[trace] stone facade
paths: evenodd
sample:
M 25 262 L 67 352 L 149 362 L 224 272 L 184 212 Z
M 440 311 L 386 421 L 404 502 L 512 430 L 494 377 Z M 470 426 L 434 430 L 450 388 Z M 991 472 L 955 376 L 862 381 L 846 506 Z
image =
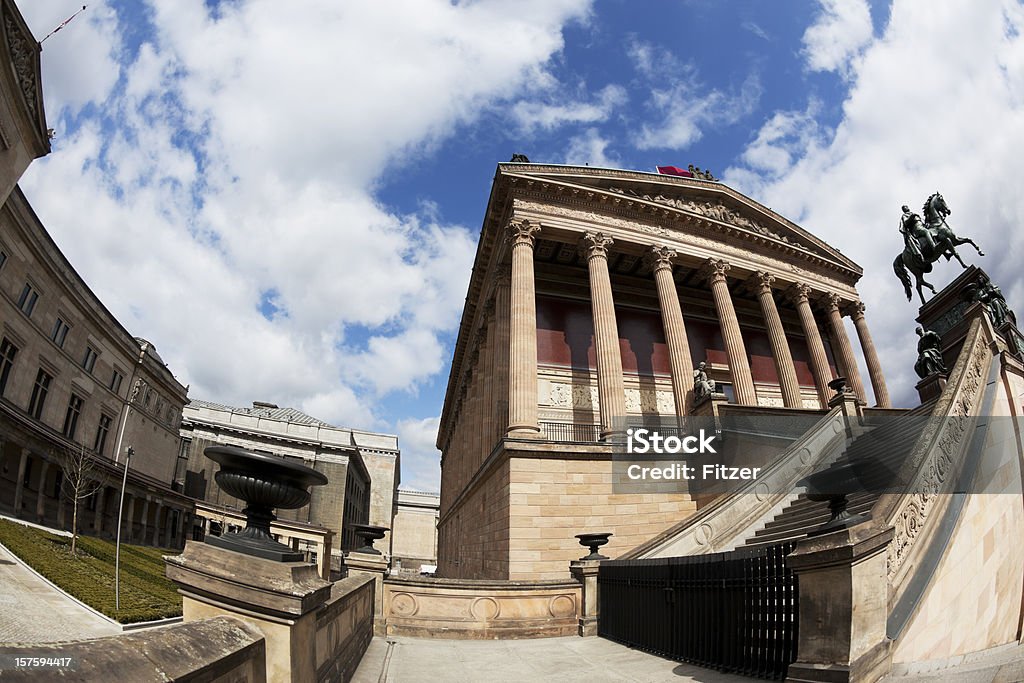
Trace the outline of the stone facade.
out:
M 439 533 L 439 574 L 447 577 L 502 579 L 560 578 L 579 549 L 573 536 L 584 531 L 611 531 L 610 553 L 620 553 L 656 536 L 694 511 L 698 503 L 685 494 L 617 495 L 613 492 L 610 439 L 623 417 L 680 418 L 694 411 L 693 370 L 701 361 L 733 404 L 825 410 L 832 391 L 827 385 L 836 375 L 849 376 L 859 401 L 866 402 L 869 385 L 880 407 L 889 407 L 888 393 L 855 286 L 863 272 L 854 262 L 796 225 L 719 182 L 605 169 L 512 163 L 499 165 L 489 201 L 455 351 L 437 442 L 443 456 Z M 846 327 L 856 330 L 870 382 L 866 387 Z
M 133 336 L 111 314 L 69 263 L 40 222 L 16 182 L 31 160 L 49 152 L 49 145 L 39 81 L 39 48 L 12 1 L 0 3 L 6 59 L 10 62 L 0 79 L 0 355 L 0 510 L 65 528 L 72 523 L 63 462 L 70 452 L 87 453 L 94 468 L 91 478 L 102 487 L 84 501 L 79 530 L 115 536 L 119 494 L 127 447 L 133 450 L 125 501 L 125 527 L 130 541 L 179 547 L 194 504 L 172 485 L 179 445 L 178 428 L 188 389 L 175 379 L 151 342 Z
M 313 487 L 310 503 L 299 509 L 277 511 L 280 518 L 322 526 L 335 532 L 335 552 L 356 548 L 357 541 L 350 524 L 368 523 L 391 527 L 393 518 L 394 492 L 397 487 L 399 452 L 396 436 L 335 427 L 295 410 L 255 401 L 252 408 L 237 408 L 195 399 L 185 409 L 181 427 L 182 447 L 179 480 L 185 493 L 213 504 L 239 510 L 245 505 L 225 493 L 213 482 L 218 465 L 203 455 L 206 446 L 222 444 L 298 459 L 329 477 L 327 486 Z
M 439 494 L 399 488 L 393 527 L 393 539 L 392 546 L 393 562 L 396 567 L 400 565 L 401 569 L 418 572 L 422 565 L 436 565 L 437 557 L 437 525 L 439 506 Z

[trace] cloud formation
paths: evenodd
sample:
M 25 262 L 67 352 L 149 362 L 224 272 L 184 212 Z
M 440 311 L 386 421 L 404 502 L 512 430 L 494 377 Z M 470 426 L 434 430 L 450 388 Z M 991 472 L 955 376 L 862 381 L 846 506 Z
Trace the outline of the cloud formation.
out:
M 48 120 L 59 132 L 52 155 L 33 164 L 22 185 L 45 225 L 83 276 L 129 330 L 153 340 L 192 396 L 238 405 L 261 399 L 296 407 L 329 422 L 365 428 L 395 429 L 381 418 L 380 401 L 392 392 L 410 392 L 443 369 L 468 279 L 476 239 L 466 227 L 447 222 L 433 206 L 402 212 L 380 203 L 375 191 L 383 176 L 430 152 L 484 112 L 551 88 L 548 60 L 563 48 L 563 26 L 587 19 L 587 0 L 530 0 L 524 3 L 403 0 L 389 3 L 303 2 L 302 11 L 281 12 L 280 3 L 258 0 L 226 3 L 185 0 L 124 6 L 98 2 L 44 47 L 43 66 Z M 25 16 L 39 37 L 62 20 L 50 5 L 23 3 Z M 541 110 L 536 125 L 555 125 L 559 119 L 588 120 L 586 105 L 575 113 Z M 592 106 L 611 108 L 623 94 L 610 86 Z

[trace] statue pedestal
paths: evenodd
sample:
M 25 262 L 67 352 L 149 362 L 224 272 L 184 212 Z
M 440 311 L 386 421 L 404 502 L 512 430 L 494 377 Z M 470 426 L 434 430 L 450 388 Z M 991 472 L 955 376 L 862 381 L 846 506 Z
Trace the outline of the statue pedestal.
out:
M 695 403 L 692 411 L 692 415 L 702 417 L 713 417 L 717 418 L 719 415 L 719 406 L 729 403 L 725 395 L 721 393 L 714 393 Z
M 935 373 L 919 381 L 916 386 L 921 402 L 924 403 L 934 399 L 941 395 L 946 385 L 948 374 L 942 373 Z
M 216 616 L 231 616 L 251 624 L 264 634 L 266 641 L 267 681 L 316 681 L 315 643 L 317 610 L 330 598 L 331 584 L 321 579 L 315 565 L 302 562 L 278 562 L 212 546 L 203 542 L 187 541 L 182 555 L 165 557 L 167 577 L 176 584 L 183 599 L 183 622 L 189 622 Z
M 388 561 L 383 555 L 364 553 L 356 551 L 351 551 L 344 554 L 343 564 L 350 576 L 359 574 L 372 575 L 375 583 L 374 630 L 374 635 L 385 635 L 386 626 L 383 611 L 383 580 L 388 568 Z

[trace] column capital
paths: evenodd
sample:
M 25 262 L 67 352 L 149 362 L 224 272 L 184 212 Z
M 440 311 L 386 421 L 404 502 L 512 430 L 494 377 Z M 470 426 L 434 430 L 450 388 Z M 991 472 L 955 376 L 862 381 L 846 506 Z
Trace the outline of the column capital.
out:
M 602 257 L 607 258 L 608 248 L 612 246 L 614 240 L 603 233 L 599 232 L 586 232 L 579 241 L 579 246 L 580 254 L 588 260 L 597 257 Z
M 725 282 L 726 278 L 726 274 L 731 268 L 731 264 L 721 259 L 708 258 L 699 270 L 699 276 L 713 284 L 717 282 Z
M 767 293 L 771 294 L 772 286 L 776 279 L 775 276 L 764 271 L 757 271 L 750 277 L 748 281 L 753 289 L 760 294 Z
M 791 285 L 786 291 L 786 295 L 796 303 L 808 303 L 811 290 L 811 287 L 805 283 L 797 282 Z
M 829 313 L 836 312 L 840 312 L 840 306 L 844 300 L 837 294 L 832 292 L 828 292 L 824 296 L 822 300 L 826 309 Z
M 658 245 L 651 245 L 644 256 L 644 261 L 650 266 L 653 272 L 658 272 L 662 270 L 667 270 L 671 271 L 673 267 L 673 259 L 678 256 L 678 252 L 670 247 Z
M 864 318 L 865 310 L 865 306 L 863 302 L 858 300 L 856 300 L 848 303 L 845 307 L 844 313 L 850 316 L 854 321 Z
M 527 244 L 533 248 L 537 235 L 541 229 L 541 225 L 526 218 L 521 220 L 511 220 L 507 227 L 507 237 L 514 245 Z
M 482 307 L 482 312 L 483 320 L 486 321 L 492 318 L 496 309 L 496 305 L 494 296 L 487 298 Z

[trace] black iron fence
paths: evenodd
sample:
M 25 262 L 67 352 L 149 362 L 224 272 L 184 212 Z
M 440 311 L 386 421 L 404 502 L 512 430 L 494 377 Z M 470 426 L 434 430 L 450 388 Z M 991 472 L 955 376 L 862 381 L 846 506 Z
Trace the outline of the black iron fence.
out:
M 539 424 L 542 433 L 551 441 L 590 443 L 600 441 L 600 424 L 541 421 Z
M 598 635 L 671 659 L 758 678 L 782 679 L 797 655 L 798 593 L 796 576 L 785 565 L 785 557 L 792 551 L 795 541 L 758 548 L 741 548 L 733 552 L 660 559 L 603 561 L 598 574 L 600 614 Z

